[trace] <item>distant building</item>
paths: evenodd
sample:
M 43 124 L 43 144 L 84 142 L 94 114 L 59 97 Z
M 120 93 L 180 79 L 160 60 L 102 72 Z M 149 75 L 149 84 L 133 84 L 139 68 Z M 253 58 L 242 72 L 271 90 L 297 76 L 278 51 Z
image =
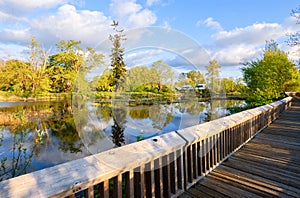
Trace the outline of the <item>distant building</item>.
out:
M 206 84 L 198 84 L 193 88 L 196 90 L 202 90 L 206 89 Z

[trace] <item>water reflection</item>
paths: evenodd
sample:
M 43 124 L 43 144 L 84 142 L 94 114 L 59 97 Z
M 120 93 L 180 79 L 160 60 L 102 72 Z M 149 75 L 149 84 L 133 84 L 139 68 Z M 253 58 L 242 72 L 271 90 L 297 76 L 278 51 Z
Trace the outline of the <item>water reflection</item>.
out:
M 0 179 L 6 179 L 37 170 L 86 156 L 92 153 L 96 153 L 136 141 L 201 123 L 224 116 L 228 113 L 224 107 L 229 107 L 241 105 L 244 101 L 230 100 L 202 102 L 187 100 L 181 103 L 142 105 L 132 107 L 127 104 L 96 104 L 82 100 L 73 101 L 51 102 L 19 103 L 0 103 Z
M 112 126 L 111 132 L 111 136 L 112 140 L 115 145 L 115 146 L 119 147 L 123 144 L 125 144 L 124 133 L 126 121 L 126 115 L 127 113 L 125 109 L 123 108 L 118 108 L 114 110 L 113 119 L 114 124 Z

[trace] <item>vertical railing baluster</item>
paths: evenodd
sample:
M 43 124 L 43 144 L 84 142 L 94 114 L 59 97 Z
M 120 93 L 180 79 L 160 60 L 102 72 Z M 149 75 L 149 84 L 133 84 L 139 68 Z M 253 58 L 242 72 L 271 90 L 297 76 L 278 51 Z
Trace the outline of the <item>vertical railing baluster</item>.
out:
M 171 153 L 170 154 L 170 183 L 171 192 L 174 196 L 177 193 L 178 189 L 178 184 L 177 171 L 176 154 L 177 152 L 176 151 Z
M 99 193 L 101 196 L 101 197 L 105 198 L 109 198 L 109 180 L 106 180 L 102 182 L 99 184 Z
M 190 146 L 192 145 L 188 146 L 186 150 L 186 154 L 187 168 L 188 182 L 192 183 L 193 177 L 193 167 L 192 152 L 192 146 Z
M 145 181 L 145 193 L 146 197 L 150 197 L 154 196 L 155 192 L 155 188 L 154 173 L 154 169 L 152 172 L 152 170 L 154 166 L 154 161 L 151 161 L 147 163 L 146 162 L 144 171 Z
M 162 164 L 162 160 L 163 159 L 159 158 L 155 160 L 154 161 L 154 167 L 155 171 L 154 169 L 155 183 L 155 197 L 159 198 L 163 197 L 163 181 Z
M 197 144 L 195 143 L 193 144 L 192 145 L 192 160 L 193 164 L 192 162 L 193 174 L 193 179 L 196 179 L 198 176 L 198 170 L 197 166 L 198 162 L 197 153 Z
M 184 179 L 184 174 L 183 157 L 183 149 L 180 149 L 176 151 L 176 159 L 177 171 L 177 175 L 178 189 L 185 190 Z
M 145 190 L 144 173 L 144 168 L 145 167 L 141 166 L 134 169 L 134 191 L 135 197 L 144 197 Z
M 221 132 L 217 134 L 217 162 L 219 165 L 221 158 L 221 133 L 223 132 Z
M 162 157 L 163 163 L 163 193 L 164 197 L 170 197 L 170 174 L 169 159 L 169 155 L 167 155 Z
M 134 172 L 132 171 L 128 171 L 124 173 L 125 181 L 125 192 L 126 198 L 130 198 L 128 197 L 133 198 L 134 196 Z
M 94 198 L 94 186 L 90 186 L 89 188 L 84 191 L 84 197 L 90 198 Z
M 202 176 L 202 168 L 201 153 L 201 141 L 200 141 L 195 144 L 197 144 L 196 149 L 197 147 L 197 153 L 196 151 L 197 155 L 196 153 L 197 161 L 197 174 L 198 172 L 197 176 Z
M 113 196 L 116 197 L 122 197 L 122 175 L 118 175 L 114 177 L 113 180 Z

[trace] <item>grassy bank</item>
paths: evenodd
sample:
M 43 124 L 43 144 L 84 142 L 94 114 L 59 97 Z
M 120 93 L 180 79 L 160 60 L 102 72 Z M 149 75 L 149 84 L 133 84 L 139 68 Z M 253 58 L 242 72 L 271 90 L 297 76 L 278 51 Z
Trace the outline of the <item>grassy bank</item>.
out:
M 49 101 L 62 100 L 71 99 L 72 95 L 71 93 L 57 93 L 59 94 L 50 93 L 42 95 L 33 96 L 29 97 L 23 97 L 12 94 L 8 92 L 6 92 L 0 91 L 0 102 L 19 102 L 40 101 Z

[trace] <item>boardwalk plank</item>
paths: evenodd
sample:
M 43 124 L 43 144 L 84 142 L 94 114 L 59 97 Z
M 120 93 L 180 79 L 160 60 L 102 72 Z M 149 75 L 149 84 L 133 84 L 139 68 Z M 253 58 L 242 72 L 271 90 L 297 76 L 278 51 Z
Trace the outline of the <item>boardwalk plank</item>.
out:
M 253 183 L 254 184 L 266 187 L 280 192 L 283 189 L 285 189 L 284 193 L 291 196 L 298 196 L 300 193 L 300 189 L 287 185 L 280 183 L 280 181 L 276 181 L 267 179 L 263 177 L 252 174 L 242 171 L 241 171 L 225 166 L 222 165 L 220 169 L 216 170 L 215 173 L 221 174 L 221 178 L 222 177 L 228 176 L 228 180 L 236 181 L 234 180 L 239 180 Z
M 300 105 L 300 98 L 294 99 L 292 107 L 282 114 L 268 127 L 259 134 L 251 141 L 226 161 L 198 183 L 192 190 L 193 193 L 188 192 L 183 194 L 184 197 L 236 197 L 250 197 L 299 197 L 300 193 Z M 185 196 L 189 194 L 191 196 Z
M 285 173 L 281 172 L 285 170 L 281 170 L 281 171 L 277 169 L 275 171 L 273 167 L 263 167 L 259 166 L 259 163 L 257 166 L 253 165 L 246 161 L 247 162 L 242 162 L 241 160 L 231 159 L 230 161 L 226 162 L 226 165 L 236 169 L 244 171 L 257 175 L 261 175 L 261 176 L 272 180 L 279 181 L 283 182 L 284 184 L 293 186 L 297 188 L 300 188 L 300 184 L 299 177 L 298 178 L 293 176 L 284 174 Z M 289 173 L 291 172 L 286 172 L 286 171 L 284 172 Z
M 279 168 L 286 168 L 286 167 L 289 162 L 289 161 L 278 160 L 278 159 L 262 157 L 262 156 L 249 153 L 243 152 L 241 152 L 236 154 L 237 157 L 240 157 L 246 160 L 252 159 L 251 160 L 256 162 L 259 163 L 264 163 L 265 165 L 274 166 L 274 165 Z M 300 167 L 295 164 L 289 164 L 289 170 L 290 170 L 296 173 L 300 174 Z

